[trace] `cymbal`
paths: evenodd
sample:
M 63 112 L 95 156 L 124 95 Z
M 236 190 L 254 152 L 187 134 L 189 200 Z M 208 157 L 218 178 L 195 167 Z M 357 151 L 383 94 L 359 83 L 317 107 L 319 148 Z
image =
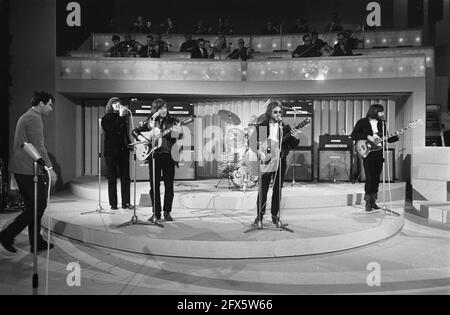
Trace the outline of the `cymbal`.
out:
M 240 125 L 241 123 L 241 121 L 239 117 L 235 114 L 230 111 L 226 110 L 219 110 L 218 114 L 221 120 L 226 123 L 234 125 Z
M 249 126 L 256 126 L 262 123 L 266 118 L 266 116 L 264 112 L 263 114 L 262 114 L 250 123 Z

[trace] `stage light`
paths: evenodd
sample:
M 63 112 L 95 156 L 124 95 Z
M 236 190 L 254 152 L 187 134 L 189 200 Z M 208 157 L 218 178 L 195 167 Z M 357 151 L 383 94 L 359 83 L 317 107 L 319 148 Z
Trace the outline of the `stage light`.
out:
M 272 44 L 273 48 L 277 48 L 275 47 L 277 46 L 276 43 L 274 43 Z
M 358 69 L 359 74 L 360 72 L 361 74 L 363 70 L 360 66 Z
M 368 38 L 366 41 L 367 44 L 370 44 L 371 42 L 370 38 L 369 40 Z
M 89 68 L 87 68 L 86 67 L 85 72 L 89 74 L 91 72 Z
M 288 42 L 287 47 L 291 47 L 292 45 L 293 44 L 289 43 Z
M 403 65 L 402 67 L 401 65 L 399 68 L 399 72 L 400 70 L 402 72 L 404 69 Z
M 385 39 L 384 37 L 382 40 L 383 43 L 386 43 L 387 41 L 386 37 Z
M 104 69 L 104 73 L 107 74 L 109 74 L 109 70 L 108 69 Z
M 404 40 L 401 36 L 399 39 L 399 43 L 403 43 Z
M 65 71 L 67 73 L 71 73 L 71 69 L 70 68 L 66 68 Z
M 383 67 L 379 67 L 378 70 L 379 72 L 383 72 L 384 68 Z
M 420 42 L 421 40 L 420 36 L 419 38 L 418 36 L 416 39 L 416 42 Z
M 109 46 L 109 42 L 105 42 L 105 46 L 108 47 Z
M 426 62 L 429 63 L 431 62 L 431 57 L 426 57 Z
M 324 81 L 325 80 L 325 76 L 322 74 L 320 74 L 317 78 L 317 80 L 322 81 Z
M 261 46 L 263 45 L 259 44 L 257 46 L 259 49 L 263 47 Z
M 309 73 L 305 73 L 305 78 L 309 78 L 310 74 L 309 76 Z

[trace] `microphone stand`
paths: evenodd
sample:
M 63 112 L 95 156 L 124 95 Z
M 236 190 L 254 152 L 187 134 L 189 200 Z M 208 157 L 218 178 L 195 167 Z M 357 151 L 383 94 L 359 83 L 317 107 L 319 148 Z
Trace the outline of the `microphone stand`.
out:
M 134 172 L 134 178 L 133 182 L 134 188 L 133 194 L 134 192 L 133 201 L 133 215 L 131 219 L 131 220 L 117 226 L 117 228 L 120 228 L 135 225 L 154 225 L 159 227 L 163 227 L 162 225 L 157 223 L 151 222 L 146 222 L 139 220 L 137 215 L 136 212 L 137 206 L 136 208 L 136 204 L 137 188 L 136 190 L 137 182 L 137 164 L 136 149 L 136 145 L 133 145 L 134 150 L 133 155 L 134 160 L 133 164 Z
M 37 250 L 38 233 L 37 229 L 38 225 L 38 172 L 38 164 L 35 160 L 33 169 L 34 171 L 34 178 L 33 176 L 34 184 L 34 233 L 33 237 L 34 241 L 33 248 L 33 272 L 32 281 L 33 295 L 38 295 L 39 279 L 38 273 Z
M 97 209 L 93 211 L 83 212 L 82 211 L 81 215 L 94 214 L 115 214 L 115 213 L 108 211 L 104 210 L 104 209 L 101 204 L 101 160 L 102 156 L 101 149 L 101 132 L 102 128 L 101 123 L 101 119 L 99 119 L 99 123 L 98 142 L 98 161 L 97 165 L 98 169 L 98 202 Z
M 279 183 L 278 181 L 279 188 L 278 186 L 279 191 L 278 206 L 279 211 L 278 212 L 278 219 L 276 225 L 277 228 L 283 231 L 288 231 L 286 232 L 294 233 L 294 231 L 288 228 L 288 224 L 283 224 L 281 220 L 281 209 L 282 187 L 282 182 L 284 174 L 282 174 L 282 166 L 281 159 L 279 156 L 278 167 L 278 177 Z M 283 134 L 283 130 L 281 122 L 279 124 L 279 136 L 280 134 L 279 140 L 280 138 L 279 145 L 279 151 L 281 154 L 282 150 L 282 141 L 284 137 Z

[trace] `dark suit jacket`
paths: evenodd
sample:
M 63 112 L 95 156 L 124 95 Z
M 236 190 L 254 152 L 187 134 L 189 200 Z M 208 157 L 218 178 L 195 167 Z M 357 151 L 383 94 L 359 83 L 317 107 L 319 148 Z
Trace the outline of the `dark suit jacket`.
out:
M 373 136 L 373 133 L 369 118 L 362 118 L 357 122 L 351 135 L 352 139 L 355 141 L 363 140 L 367 140 L 368 135 Z M 386 123 L 385 121 L 379 120 L 377 126 L 379 133 L 378 131 L 378 136 L 382 137 L 383 123 L 385 127 L 385 134 L 389 133 L 388 132 L 386 128 Z M 395 142 L 399 140 L 398 136 L 396 136 L 389 139 L 388 140 L 389 144 Z
M 206 48 L 203 49 L 204 52 L 203 55 L 199 47 L 197 45 L 191 52 L 191 59 L 205 59 L 209 58 L 208 52 Z
M 129 153 L 130 149 L 128 146 L 130 144 L 130 140 L 128 134 L 128 116 L 120 117 L 118 113 L 108 113 L 101 119 L 101 124 L 105 134 L 104 147 L 104 156 L 115 156 L 119 154 L 125 153 Z
M 299 144 L 300 141 L 292 136 L 290 133 L 292 129 L 289 125 L 282 122 L 283 133 L 283 137 L 281 150 L 280 154 L 280 158 L 286 158 L 290 150 L 296 148 Z M 250 139 L 250 145 L 252 150 L 256 152 L 256 148 L 251 147 L 256 145 L 257 141 L 264 141 L 268 139 L 270 130 L 269 124 L 269 120 L 267 119 L 260 124 L 261 125 L 256 126 L 256 132 L 252 134 L 253 138 L 255 135 L 257 138 Z M 266 132 L 266 134 L 261 134 L 260 136 L 260 132 Z

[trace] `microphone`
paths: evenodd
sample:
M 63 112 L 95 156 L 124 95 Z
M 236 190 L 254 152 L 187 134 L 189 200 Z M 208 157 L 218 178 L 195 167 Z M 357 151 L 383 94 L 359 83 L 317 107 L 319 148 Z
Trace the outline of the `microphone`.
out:
M 33 144 L 26 142 L 24 142 L 21 147 L 30 157 L 42 167 L 47 167 L 45 162 L 42 158 L 41 156 L 36 149 Z

